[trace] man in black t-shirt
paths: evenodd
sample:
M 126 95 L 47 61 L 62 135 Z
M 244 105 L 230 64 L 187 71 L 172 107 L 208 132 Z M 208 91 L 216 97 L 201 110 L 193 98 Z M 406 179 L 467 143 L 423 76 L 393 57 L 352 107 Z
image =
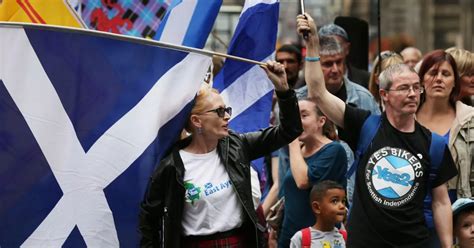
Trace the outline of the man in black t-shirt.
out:
M 348 247 L 427 247 L 428 233 L 423 214 L 423 201 L 428 191 L 432 192 L 435 225 L 441 242 L 442 247 L 450 247 L 452 243 L 452 215 L 446 182 L 457 174 L 449 149 L 445 146 L 442 162 L 433 178 L 429 178 L 431 166 L 429 151 L 431 140 L 431 132 L 416 122 L 415 115 L 423 89 L 417 74 L 408 66 L 401 64 L 387 68 L 379 77 L 380 94 L 386 110 L 382 115 L 380 126 L 365 153 L 361 157 L 356 173 L 356 180 L 353 204 L 348 221 Z M 297 16 L 298 32 L 305 30 L 309 32 L 307 43 L 307 57 L 314 58 L 305 64 L 305 76 L 307 83 L 309 96 L 316 99 L 318 106 L 327 117 L 347 132 L 347 143 L 357 146 L 362 126 L 370 113 L 345 104 L 326 89 L 320 63 L 313 59 L 319 56 L 319 48 L 314 21 L 309 17 Z

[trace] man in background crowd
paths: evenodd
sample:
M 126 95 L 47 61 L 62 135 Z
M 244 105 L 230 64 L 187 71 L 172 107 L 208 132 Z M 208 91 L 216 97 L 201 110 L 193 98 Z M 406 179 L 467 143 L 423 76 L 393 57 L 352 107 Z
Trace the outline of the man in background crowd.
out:
M 400 54 L 402 55 L 405 65 L 406 63 L 410 68 L 414 68 L 417 63 L 422 59 L 422 54 L 420 50 L 414 47 L 408 47 L 404 49 L 403 49 Z

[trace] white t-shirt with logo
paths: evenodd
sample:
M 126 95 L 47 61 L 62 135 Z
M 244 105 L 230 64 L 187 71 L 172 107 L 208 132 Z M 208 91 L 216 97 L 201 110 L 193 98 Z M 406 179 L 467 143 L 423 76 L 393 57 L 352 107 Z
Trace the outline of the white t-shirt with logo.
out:
M 185 166 L 184 185 L 186 190 L 185 195 L 185 202 L 182 223 L 184 236 L 197 235 L 207 235 L 219 232 L 227 231 L 241 226 L 243 221 L 243 210 L 228 174 L 215 149 L 207 154 L 195 154 L 180 150 L 179 152 Z

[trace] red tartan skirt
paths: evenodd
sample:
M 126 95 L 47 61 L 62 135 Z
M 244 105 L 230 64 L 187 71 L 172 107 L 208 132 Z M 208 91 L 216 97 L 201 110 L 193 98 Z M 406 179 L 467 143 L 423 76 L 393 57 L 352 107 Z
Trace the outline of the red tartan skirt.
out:
M 246 244 L 246 236 L 241 228 L 237 228 L 232 230 L 220 233 L 204 236 L 193 236 L 183 237 L 183 243 L 182 247 L 191 248 L 243 248 L 247 247 Z

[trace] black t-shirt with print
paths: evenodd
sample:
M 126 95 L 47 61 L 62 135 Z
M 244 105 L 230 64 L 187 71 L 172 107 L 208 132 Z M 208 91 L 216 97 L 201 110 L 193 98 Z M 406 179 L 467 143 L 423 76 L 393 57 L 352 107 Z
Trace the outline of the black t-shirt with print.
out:
M 427 240 L 428 234 L 423 213 L 423 200 L 426 195 L 430 164 L 429 151 L 431 140 L 431 132 L 416 122 L 415 132 L 409 133 L 401 132 L 393 127 L 388 121 L 383 113 L 380 127 L 372 142 L 363 156 L 357 169 L 353 203 L 348 222 L 348 247 L 423 247 Z M 347 137 L 346 142 L 356 147 L 359 137 L 361 128 L 365 120 L 369 116 L 370 112 L 346 105 L 344 120 Z M 435 179 L 431 182 L 432 188 L 441 185 L 457 174 L 449 149 L 446 146 L 442 164 Z

